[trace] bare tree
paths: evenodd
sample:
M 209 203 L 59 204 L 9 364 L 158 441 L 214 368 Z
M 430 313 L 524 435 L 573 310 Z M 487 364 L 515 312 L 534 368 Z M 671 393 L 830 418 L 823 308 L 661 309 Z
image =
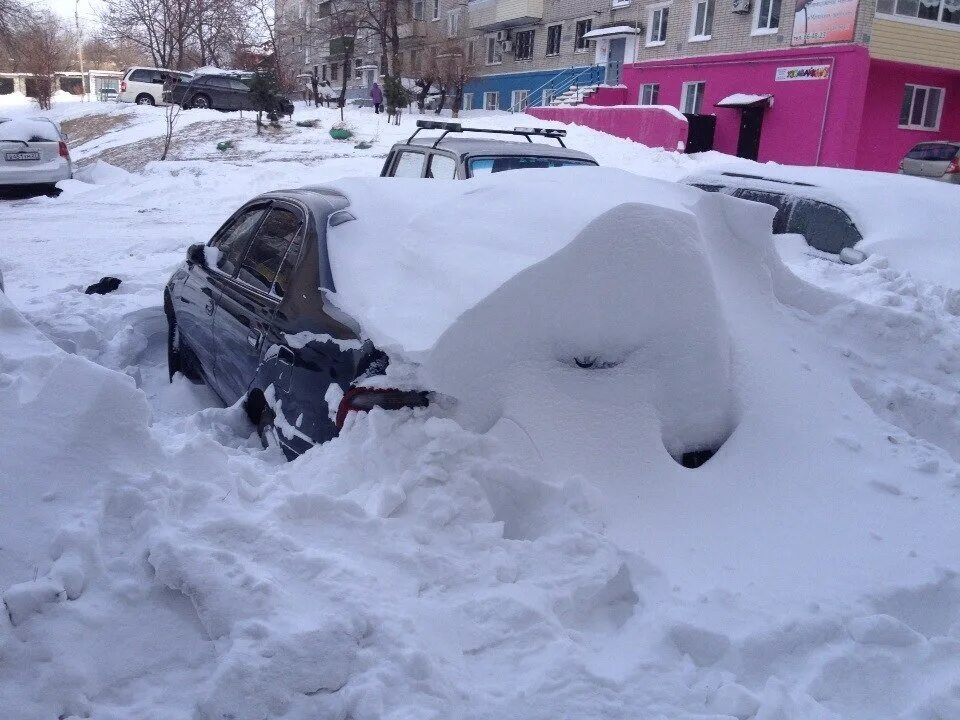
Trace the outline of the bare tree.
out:
M 117 41 L 125 41 L 141 47 L 151 58 L 155 66 L 182 69 L 196 31 L 198 14 L 197 0 L 105 0 L 101 17 L 102 25 L 107 36 Z
M 441 96 L 436 112 L 439 114 L 448 96 L 451 98 L 451 108 L 453 117 L 458 117 L 462 108 L 464 89 L 473 76 L 474 70 L 471 60 L 467 55 L 464 41 L 451 40 L 441 46 L 437 54 L 436 67 Z
M 20 48 L 24 39 L 23 35 L 32 22 L 36 21 L 37 17 L 36 12 L 27 4 L 18 0 L 0 0 L 0 70 L 15 71 L 22 69 L 20 63 Z
M 165 132 L 163 148 L 161 155 L 159 159 L 162 161 L 166 160 L 171 148 L 175 127 L 181 111 L 181 106 L 175 103 L 169 103 L 165 109 Z
M 46 110 L 50 108 L 53 92 L 56 71 L 67 69 L 75 56 L 75 45 L 73 38 L 67 30 L 61 18 L 47 10 L 36 17 L 20 35 L 22 40 L 20 47 L 24 70 L 33 75 L 33 93 L 40 107 Z

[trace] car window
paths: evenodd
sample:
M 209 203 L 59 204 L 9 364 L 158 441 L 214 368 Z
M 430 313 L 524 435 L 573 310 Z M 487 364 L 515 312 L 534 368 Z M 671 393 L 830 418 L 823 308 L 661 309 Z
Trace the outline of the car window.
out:
M 151 76 L 151 72 L 147 70 L 141 70 L 134 70 L 130 76 L 130 81 L 141 82 L 150 82 Z
M 691 185 L 707 192 L 720 192 L 724 189 L 724 185 L 701 183 L 691 183 Z
M 524 156 L 486 157 L 471 158 L 468 165 L 471 176 L 482 174 L 493 173 L 522 169 L 532 169 L 577 166 L 591 166 L 597 164 L 592 161 L 571 158 Z
M 235 274 L 239 261 L 247 247 L 248 241 L 266 210 L 264 205 L 247 210 L 221 229 L 211 242 L 211 246 L 214 251 L 212 258 L 208 257 L 208 264 L 214 265 L 220 271 L 231 276 Z
M 208 86 L 220 88 L 229 89 L 230 87 L 230 78 L 214 77 L 208 78 L 206 83 Z
M 289 288 L 289 284 L 297 262 L 303 240 L 303 233 L 297 233 L 290 245 L 284 257 L 277 275 L 271 292 L 278 297 L 283 298 Z
M 940 143 L 924 143 L 916 146 L 907 153 L 907 158 L 916 160 L 931 161 L 949 161 L 958 155 L 958 148 L 957 146 Z
M 422 177 L 422 173 L 425 156 L 423 153 L 406 151 L 399 153 L 394 165 L 393 177 Z
M 272 208 L 245 256 L 238 275 L 238 279 L 265 293 L 269 292 L 276 278 L 282 262 L 292 242 L 297 235 L 302 223 L 297 213 L 285 208 Z
M 787 221 L 791 205 L 791 200 L 784 194 L 765 191 L 741 188 L 734 192 L 734 196 L 744 199 L 769 205 L 777 209 L 773 222 L 773 227 L 772 232 L 775 234 L 782 234 L 788 232 L 787 227 Z
M 837 254 L 844 248 L 853 246 L 863 238 L 848 215 L 841 209 L 823 202 L 802 198 L 796 198 L 787 225 L 787 232 L 803 235 L 809 245 L 824 252 Z
M 440 179 L 453 179 L 456 177 L 457 161 L 445 155 L 433 154 L 430 159 L 429 168 L 426 177 Z
M 236 90 L 245 91 L 249 91 L 249 86 L 239 80 L 235 79 L 229 79 L 228 81 L 231 89 Z

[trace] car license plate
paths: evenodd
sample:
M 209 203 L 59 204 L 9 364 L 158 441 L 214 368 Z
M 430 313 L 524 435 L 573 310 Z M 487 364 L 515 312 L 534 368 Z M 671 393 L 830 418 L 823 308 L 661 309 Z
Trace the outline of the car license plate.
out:
M 5 153 L 5 161 L 35 161 L 40 160 L 40 153 L 37 151 L 22 151 L 20 152 L 9 152 Z

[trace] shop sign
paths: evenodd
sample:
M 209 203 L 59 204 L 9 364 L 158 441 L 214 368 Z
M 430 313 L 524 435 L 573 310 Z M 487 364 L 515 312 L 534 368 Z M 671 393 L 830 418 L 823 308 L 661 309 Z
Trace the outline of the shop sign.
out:
M 779 67 L 776 71 L 776 81 L 824 80 L 829 78 L 831 65 L 811 65 L 809 66 Z
M 792 45 L 797 46 L 802 45 L 853 41 L 855 32 L 858 7 L 858 0 L 795 0 L 795 10 L 792 40 Z

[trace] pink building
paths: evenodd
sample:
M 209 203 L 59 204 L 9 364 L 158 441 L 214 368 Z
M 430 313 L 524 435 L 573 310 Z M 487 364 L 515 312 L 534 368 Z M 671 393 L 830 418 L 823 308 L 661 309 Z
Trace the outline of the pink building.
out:
M 734 0 L 677 0 L 647 4 L 646 23 L 612 29 L 597 38 L 596 62 L 607 65 L 607 85 L 589 101 L 593 105 L 664 105 L 680 109 L 691 122 L 687 152 L 711 149 L 762 161 L 895 171 L 906 152 L 917 143 L 935 140 L 960 140 L 960 9 L 953 0 L 818 0 Z M 636 139 L 637 129 L 626 125 L 615 134 Z

